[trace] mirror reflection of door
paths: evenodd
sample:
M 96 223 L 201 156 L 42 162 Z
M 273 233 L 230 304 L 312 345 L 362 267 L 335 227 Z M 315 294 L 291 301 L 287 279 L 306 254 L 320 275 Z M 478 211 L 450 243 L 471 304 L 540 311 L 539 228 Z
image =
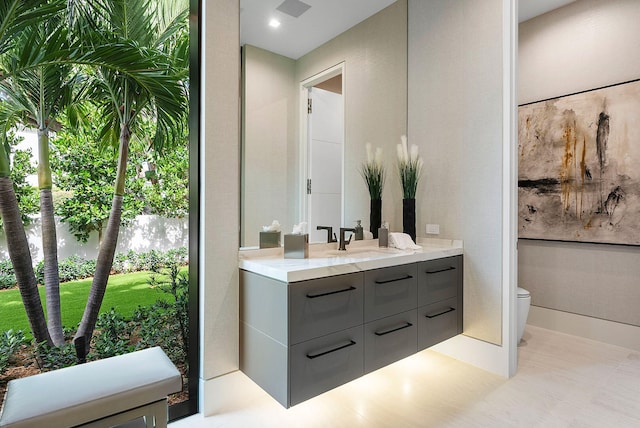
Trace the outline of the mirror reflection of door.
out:
M 343 180 L 344 136 L 344 113 L 342 87 L 342 75 L 340 74 L 308 88 L 307 133 L 307 180 L 306 209 L 310 242 L 322 242 L 327 240 L 327 232 L 323 230 L 318 231 L 316 226 L 331 226 L 337 234 L 339 228 L 343 223 Z

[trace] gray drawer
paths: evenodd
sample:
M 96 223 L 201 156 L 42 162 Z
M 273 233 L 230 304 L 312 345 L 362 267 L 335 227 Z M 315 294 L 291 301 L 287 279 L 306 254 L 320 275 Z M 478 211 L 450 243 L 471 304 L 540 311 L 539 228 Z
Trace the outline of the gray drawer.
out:
M 451 257 L 423 262 L 419 263 L 418 270 L 418 307 L 447 299 L 456 296 L 458 292 L 458 286 L 462 280 L 462 256 Z
M 365 324 L 364 329 L 364 341 L 365 345 L 364 356 L 364 366 L 365 374 L 413 354 L 417 351 L 417 313 L 416 309 Z
M 348 382 L 363 375 L 363 326 L 359 326 L 301 343 L 291 347 L 289 352 L 290 366 L 290 406 L 294 405 Z
M 450 299 L 418 308 L 418 350 L 422 350 L 450 338 L 459 333 L 458 318 L 458 314 L 459 310 L 456 297 Z
M 357 273 L 335 276 L 293 283 L 289 284 L 289 300 L 288 304 L 289 314 L 289 337 L 288 344 L 295 344 L 327 334 L 362 324 L 363 320 L 363 273 Z
M 364 296 L 365 300 L 364 319 L 364 323 L 416 308 L 417 286 L 417 263 L 403 265 L 366 271 L 364 276 L 365 286 Z

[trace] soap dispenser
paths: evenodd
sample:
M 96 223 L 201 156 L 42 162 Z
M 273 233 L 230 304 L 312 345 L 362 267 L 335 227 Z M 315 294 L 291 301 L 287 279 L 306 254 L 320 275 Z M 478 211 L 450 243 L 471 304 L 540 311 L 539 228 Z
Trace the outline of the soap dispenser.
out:
M 363 232 L 363 228 L 361 224 L 361 220 L 357 220 L 355 230 L 355 240 L 362 240 L 364 239 Z
M 383 247 L 384 248 L 388 247 L 388 227 L 386 222 L 383 222 L 381 227 L 378 229 L 378 233 L 379 247 Z

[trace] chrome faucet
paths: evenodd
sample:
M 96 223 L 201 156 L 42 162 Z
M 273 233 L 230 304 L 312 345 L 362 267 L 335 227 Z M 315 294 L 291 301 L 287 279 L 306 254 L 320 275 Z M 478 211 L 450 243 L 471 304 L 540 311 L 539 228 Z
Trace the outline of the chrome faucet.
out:
M 342 228 L 341 226 L 340 231 L 340 237 L 339 246 L 338 250 L 345 251 L 346 251 L 346 247 L 350 242 L 352 237 L 354 236 L 353 233 L 355 233 L 355 229 L 353 228 Z M 345 232 L 353 232 L 350 236 L 348 241 L 345 241 Z
M 332 231 L 332 227 L 328 226 L 322 226 L 318 225 L 316 230 L 327 230 L 327 243 L 337 242 L 336 235 Z

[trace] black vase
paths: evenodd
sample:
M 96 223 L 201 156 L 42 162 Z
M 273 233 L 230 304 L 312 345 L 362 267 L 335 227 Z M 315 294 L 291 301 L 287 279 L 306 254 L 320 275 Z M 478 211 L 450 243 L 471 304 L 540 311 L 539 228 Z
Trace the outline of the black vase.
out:
M 403 199 L 403 232 L 407 234 L 411 237 L 414 242 L 416 241 L 416 232 L 415 209 L 415 199 Z
M 376 239 L 378 238 L 378 230 L 381 226 L 381 199 L 371 199 L 370 204 L 370 231 L 373 235 L 373 238 Z

